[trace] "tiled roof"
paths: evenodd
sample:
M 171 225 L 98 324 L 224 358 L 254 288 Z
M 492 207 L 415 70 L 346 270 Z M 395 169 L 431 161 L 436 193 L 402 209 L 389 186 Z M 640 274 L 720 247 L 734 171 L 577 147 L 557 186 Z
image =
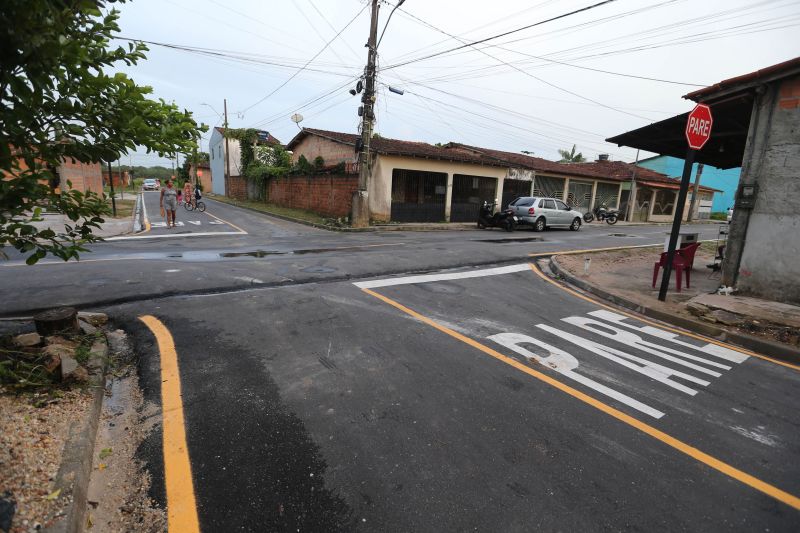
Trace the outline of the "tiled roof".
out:
M 683 96 L 683 98 L 698 101 L 721 91 L 731 89 L 761 80 L 761 79 L 792 75 L 800 66 L 800 56 L 787 61 L 745 74 L 724 80 L 710 86 L 694 91 Z
M 637 180 L 647 180 L 653 185 L 660 183 L 674 185 L 680 181 L 649 169 L 620 161 L 599 161 L 583 163 L 562 163 L 518 153 L 509 152 L 451 142 L 442 146 L 435 146 L 427 143 L 375 137 L 371 140 L 371 149 L 380 154 L 405 156 L 471 163 L 490 166 L 533 170 L 538 173 L 598 179 L 621 182 L 630 180 L 635 168 Z M 308 135 L 315 135 L 354 147 L 360 136 L 356 134 L 308 128 L 304 128 L 286 146 L 290 151 Z M 700 185 L 700 190 L 709 191 L 716 190 Z

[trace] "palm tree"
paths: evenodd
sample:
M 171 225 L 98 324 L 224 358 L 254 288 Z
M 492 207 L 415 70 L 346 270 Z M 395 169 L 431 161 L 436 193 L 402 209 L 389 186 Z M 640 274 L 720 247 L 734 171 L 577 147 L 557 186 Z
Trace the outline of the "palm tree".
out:
M 558 151 L 562 158 L 559 162 L 566 163 L 578 163 L 585 162 L 585 159 L 582 153 L 576 153 L 576 145 L 573 145 L 571 151 L 559 149 Z

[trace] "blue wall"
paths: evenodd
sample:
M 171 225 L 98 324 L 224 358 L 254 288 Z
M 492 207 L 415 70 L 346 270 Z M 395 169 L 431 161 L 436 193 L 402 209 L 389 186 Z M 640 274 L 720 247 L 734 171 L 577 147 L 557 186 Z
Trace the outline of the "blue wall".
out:
M 734 202 L 735 192 L 738 186 L 741 168 L 722 170 L 705 164 L 700 184 L 705 186 L 724 191 L 715 193 L 711 212 L 722 212 L 733 206 Z M 680 178 L 683 172 L 684 160 L 668 156 L 659 156 L 639 161 L 640 166 L 665 174 L 670 177 Z M 691 178 L 693 183 L 697 170 L 698 164 L 694 163 Z

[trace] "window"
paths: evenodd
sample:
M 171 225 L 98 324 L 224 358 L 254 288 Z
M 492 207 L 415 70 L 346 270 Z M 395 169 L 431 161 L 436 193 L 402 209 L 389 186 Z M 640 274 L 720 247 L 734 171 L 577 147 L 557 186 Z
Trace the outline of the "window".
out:
M 672 215 L 676 197 L 676 193 L 674 190 L 658 189 L 656 193 L 652 211 L 653 215 Z
M 545 208 L 545 200 L 543 199 L 542 198 L 539 202 L 538 207 L 541 208 Z
M 526 197 L 520 197 L 515 200 L 509 205 L 512 205 L 518 207 L 528 207 L 532 206 L 535 199 L 534 198 Z
M 544 204 L 544 208 L 551 209 L 555 209 L 556 207 L 554 201 L 555 200 L 549 199 L 545 199 L 547 200 L 543 200 Z
M 559 200 L 557 200 L 555 201 L 558 209 L 563 210 L 570 210 L 570 208 L 563 202 Z

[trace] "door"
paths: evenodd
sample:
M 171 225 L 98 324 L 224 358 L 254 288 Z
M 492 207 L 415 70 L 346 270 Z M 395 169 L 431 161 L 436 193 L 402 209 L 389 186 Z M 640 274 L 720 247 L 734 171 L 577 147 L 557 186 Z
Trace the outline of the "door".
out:
M 593 183 L 589 182 L 585 182 L 573 180 L 570 180 L 567 201 L 566 203 L 576 210 L 584 214 L 589 211 L 592 194 Z
M 559 225 L 564 224 L 564 218 L 562 214 L 556 207 L 555 200 L 553 199 L 543 199 L 539 202 L 543 205 L 544 209 L 544 213 L 546 217 L 548 225 Z
M 447 178 L 447 174 L 400 169 L 393 169 L 392 176 L 392 200 L 390 217 L 392 221 L 403 222 L 441 222 L 445 220 L 445 202 Z
M 530 196 L 532 182 L 526 180 L 508 179 L 508 178 L 504 180 L 503 191 L 500 208 L 504 209 L 508 206 L 510 202 L 519 197 L 526 197 Z
M 485 200 L 492 204 L 496 198 L 497 178 L 454 174 L 453 179 L 453 186 L 450 222 L 472 222 L 477 220 L 480 207 Z

